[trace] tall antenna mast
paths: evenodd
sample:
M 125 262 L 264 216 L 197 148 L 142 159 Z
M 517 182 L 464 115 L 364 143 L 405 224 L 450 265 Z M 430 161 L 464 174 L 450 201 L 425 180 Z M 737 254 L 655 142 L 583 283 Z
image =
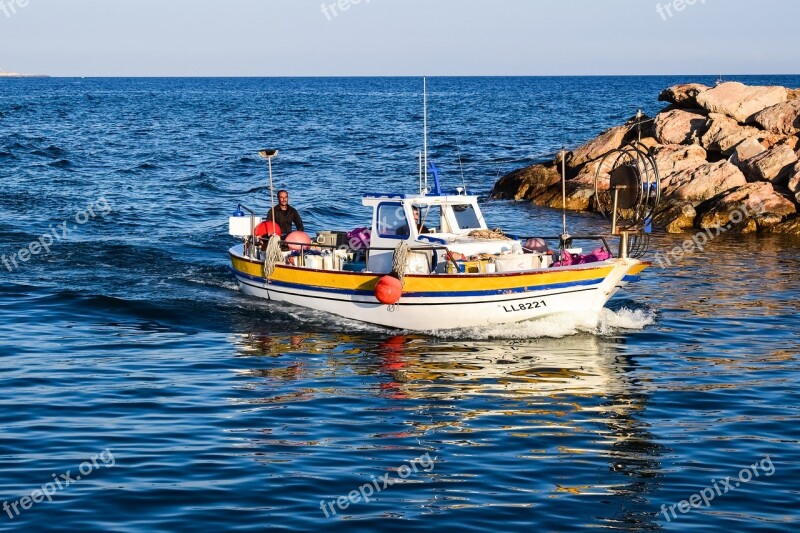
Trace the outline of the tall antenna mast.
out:
M 269 181 L 271 202 L 271 206 L 273 229 L 275 225 L 275 200 L 273 183 L 272 170 L 272 160 L 278 155 L 279 151 L 272 149 L 265 149 L 259 151 L 259 155 L 264 159 L 268 160 L 269 170 Z
M 427 92 L 426 77 L 423 77 L 423 120 L 424 130 L 423 134 L 424 154 L 424 194 L 427 194 L 428 186 L 428 160 L 427 137 Z
M 419 167 L 419 194 L 422 195 L 423 193 L 423 155 L 421 151 L 420 151 L 418 155 Z
M 460 144 L 458 140 L 456 138 L 456 142 L 458 153 L 459 164 L 461 173 L 462 181 L 462 186 L 464 190 L 465 194 L 467 194 L 467 190 L 465 180 L 464 172 L 463 163 L 461 155 Z
M 562 224 L 561 247 L 563 249 L 569 248 L 570 244 L 571 238 L 567 231 L 566 208 L 566 150 L 563 146 L 560 155 L 561 160 L 562 188 Z

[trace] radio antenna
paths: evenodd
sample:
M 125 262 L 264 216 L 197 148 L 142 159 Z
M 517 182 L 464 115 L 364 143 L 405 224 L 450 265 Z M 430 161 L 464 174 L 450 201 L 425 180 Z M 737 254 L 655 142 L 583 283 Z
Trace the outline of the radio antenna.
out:
M 428 158 L 427 135 L 427 86 L 426 77 L 423 77 L 423 137 L 424 153 L 423 157 L 424 167 L 424 180 L 425 194 L 427 194 L 428 186 Z
M 456 142 L 458 153 L 459 164 L 461 173 L 462 181 L 462 186 L 464 190 L 465 194 L 467 194 L 467 190 L 465 180 L 462 157 L 461 156 L 460 144 L 458 140 L 456 138 Z

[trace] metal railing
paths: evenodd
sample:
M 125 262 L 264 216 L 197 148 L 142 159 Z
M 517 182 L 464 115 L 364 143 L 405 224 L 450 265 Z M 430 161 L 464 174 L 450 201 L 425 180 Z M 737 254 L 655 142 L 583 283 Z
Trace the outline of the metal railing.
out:
M 300 258 L 300 266 L 306 266 L 306 255 L 323 250 L 330 250 L 332 255 L 338 250 L 345 250 L 349 252 L 363 252 L 365 259 L 365 269 L 369 269 L 369 252 L 376 251 L 395 252 L 395 247 L 372 247 L 354 248 L 346 244 L 340 245 L 316 243 L 281 241 L 281 246 L 283 250 L 287 248 L 292 251 L 297 251 Z M 431 245 L 429 246 L 416 246 L 410 247 L 410 251 L 421 252 L 432 252 L 438 263 L 441 257 L 438 252 L 443 252 L 443 257 L 446 263 L 451 263 L 457 273 L 460 267 L 448 247 L 439 245 Z M 605 236 L 599 235 L 580 235 L 571 237 L 569 241 L 597 241 L 601 243 L 605 251 L 613 257 L 613 253 Z M 561 236 L 539 236 L 535 237 L 514 237 L 512 241 L 523 242 L 529 239 L 540 239 L 546 241 L 558 241 L 561 247 Z M 255 235 L 252 234 L 251 252 L 257 249 Z M 245 250 L 245 254 L 253 259 L 259 259 L 259 257 Z M 251 213 L 251 217 L 256 216 L 252 211 L 244 206 L 239 206 Z M 431 270 L 435 269 L 431 264 Z

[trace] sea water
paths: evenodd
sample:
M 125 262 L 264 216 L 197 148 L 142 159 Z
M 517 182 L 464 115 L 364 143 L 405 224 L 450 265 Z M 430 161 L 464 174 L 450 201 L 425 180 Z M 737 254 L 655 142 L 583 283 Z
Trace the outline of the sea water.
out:
M 463 531 L 678 530 L 796 531 L 798 524 L 798 404 L 798 305 L 799 241 L 789 237 L 722 235 L 694 254 L 648 270 L 596 316 L 551 317 L 538 322 L 425 335 L 390 330 L 242 296 L 228 270 L 227 218 L 240 202 L 262 213 L 269 207 L 268 174 L 258 149 L 280 149 L 273 168 L 276 186 L 288 189 L 310 232 L 367 226 L 370 213 L 359 205 L 362 192 L 413 192 L 416 188 L 422 117 L 421 80 L 404 78 L 291 79 L 60 79 L 0 80 L 0 253 L 10 265 L 0 264 L 0 501 L 0 530 L 164 531 L 231 530 Z M 481 197 L 490 226 L 528 235 L 560 233 L 560 213 L 528 204 L 485 200 L 498 176 L 576 146 L 642 110 L 651 116 L 664 106 L 655 99 L 662 87 L 689 80 L 713 84 L 714 77 L 597 78 L 429 78 L 430 156 L 441 170 L 446 188 L 464 187 Z M 569 214 L 572 234 L 606 229 L 603 219 L 590 214 Z M 687 237 L 655 234 L 651 252 L 667 253 Z M 799 77 L 752 77 L 741 81 L 800 86 Z

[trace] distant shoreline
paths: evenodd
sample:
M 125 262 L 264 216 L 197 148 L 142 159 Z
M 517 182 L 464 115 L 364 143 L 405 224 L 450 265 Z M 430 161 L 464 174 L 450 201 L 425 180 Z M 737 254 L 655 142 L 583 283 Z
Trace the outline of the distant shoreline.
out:
M 47 75 L 31 74 L 22 74 L 10 72 L 0 72 L 0 78 L 47 78 L 51 77 Z

